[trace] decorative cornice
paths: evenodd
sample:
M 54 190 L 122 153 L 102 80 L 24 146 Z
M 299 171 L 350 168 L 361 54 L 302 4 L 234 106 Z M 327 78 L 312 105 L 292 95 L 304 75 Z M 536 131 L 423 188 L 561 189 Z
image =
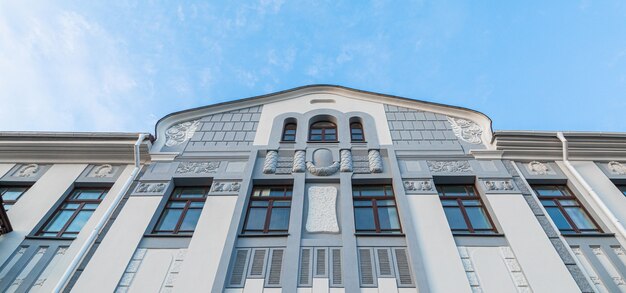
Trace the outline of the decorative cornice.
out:
M 188 121 L 176 124 L 167 129 L 165 133 L 166 137 L 166 141 L 165 145 L 169 147 L 179 145 L 190 139 L 194 134 L 199 125 L 199 120 L 192 121 Z
M 468 161 L 426 161 L 430 171 L 436 173 L 467 173 L 473 171 Z
M 448 120 L 452 127 L 453 133 L 460 139 L 471 144 L 481 144 L 482 142 L 481 136 L 483 131 L 481 127 L 473 121 L 465 119 L 453 117 L 448 116 Z

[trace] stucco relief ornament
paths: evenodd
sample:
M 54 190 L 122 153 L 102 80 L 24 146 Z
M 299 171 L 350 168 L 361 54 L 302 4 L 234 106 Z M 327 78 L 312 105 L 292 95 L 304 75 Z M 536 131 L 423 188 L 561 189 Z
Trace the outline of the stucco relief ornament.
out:
M 109 177 L 113 173 L 113 169 L 112 165 L 108 164 L 104 164 L 94 168 L 93 175 L 93 177 L 101 178 L 105 177 Z
M 382 158 L 380 154 L 379 150 L 369 150 L 368 154 L 368 158 L 370 171 L 372 173 L 382 173 L 383 171 L 383 165 Z
M 308 193 L 309 202 L 306 226 L 305 227 L 307 232 L 316 233 L 338 233 L 339 231 L 336 210 L 337 188 L 330 186 L 314 186 L 309 188 Z
M 621 175 L 626 175 L 626 166 L 625 166 L 621 163 L 616 161 L 612 161 L 608 163 L 608 169 L 609 169 L 611 173 Z
M 17 176 L 20 177 L 30 177 L 37 173 L 39 170 L 39 165 L 35 164 L 29 164 L 21 167 L 17 173 Z
M 140 183 L 136 189 L 136 193 L 163 193 L 168 184 L 166 183 Z
M 514 190 L 514 186 L 511 180 L 488 180 L 484 182 L 487 189 L 488 190 L 492 191 L 497 190 Z
M 538 161 L 532 161 L 528 163 L 528 168 L 531 173 L 535 175 L 547 175 L 549 172 L 550 171 L 548 166 L 545 164 Z
M 165 133 L 166 137 L 166 141 L 165 145 L 169 147 L 179 145 L 188 140 L 193 136 L 195 132 L 199 125 L 199 120 L 190 121 L 184 122 L 174 125 L 167 129 Z
M 418 181 L 404 181 L 403 183 L 406 191 L 432 191 L 433 189 L 432 185 L 430 180 L 422 180 Z
M 193 173 L 216 173 L 220 165 L 220 161 L 198 162 L 193 162 L 181 162 L 174 173 L 180 174 Z
M 464 173 L 473 171 L 468 161 L 427 161 L 428 166 L 431 172 L 436 172 L 459 173 Z
M 336 161 L 329 166 L 324 167 L 320 167 L 314 166 L 316 165 L 311 162 L 306 162 L 306 166 L 308 171 L 312 174 L 318 176 L 329 176 L 334 174 L 338 171 L 340 167 L 340 163 Z
M 472 121 L 460 118 L 448 117 L 448 121 L 449 121 L 452 127 L 453 133 L 460 139 L 466 142 L 473 144 L 478 144 L 482 143 L 481 137 L 482 133 L 482 129 L 479 125 Z
M 345 149 L 340 151 L 340 165 L 341 163 L 340 171 L 343 172 L 352 172 L 353 170 L 353 164 L 351 151 L 347 149 Z
M 215 182 L 211 188 L 211 192 L 237 192 L 240 190 L 241 184 L 238 182 Z
M 263 169 L 263 173 L 266 174 L 274 174 L 276 171 L 276 169 L 278 161 L 278 152 L 274 150 L 268 150 L 264 162 Z
M 306 156 L 306 152 L 303 150 L 296 150 L 294 154 L 293 164 L 292 171 L 294 173 L 301 173 L 306 171 L 306 161 L 305 163 Z

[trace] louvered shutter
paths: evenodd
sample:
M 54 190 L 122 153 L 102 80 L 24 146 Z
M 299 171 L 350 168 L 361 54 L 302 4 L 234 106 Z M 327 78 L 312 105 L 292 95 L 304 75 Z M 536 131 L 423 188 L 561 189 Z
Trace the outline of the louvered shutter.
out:
M 299 281 L 299 286 L 302 287 L 312 286 L 311 273 L 312 275 L 312 264 L 311 260 L 312 254 L 312 248 L 302 248 L 300 258 Z
M 267 253 L 267 249 L 254 249 L 252 252 L 252 258 L 248 274 L 248 278 L 264 278 L 265 272 L 265 268 Z
M 405 248 L 394 248 L 394 262 L 396 267 L 397 275 L 397 283 L 398 287 L 414 287 L 414 284 L 411 270 L 409 257 Z
M 359 248 L 359 261 L 360 281 L 362 287 L 376 287 L 376 282 L 374 264 L 372 252 L 371 248 Z
M 331 277 L 332 275 L 331 283 L 331 287 L 340 287 L 343 285 L 342 274 L 342 268 L 341 249 L 337 248 L 332 248 L 331 251 L 331 259 L 332 257 L 331 264 L 332 264 L 331 269 Z
M 327 277 L 327 252 L 326 248 L 316 248 L 315 251 L 315 264 L 314 273 L 315 271 L 314 277 Z
M 376 248 L 377 268 L 378 277 L 394 277 L 393 270 L 392 258 L 390 254 L 390 250 L 387 248 Z
M 231 270 L 231 274 L 229 282 L 229 287 L 243 287 L 245 280 L 245 276 L 248 260 L 248 256 L 249 250 L 245 249 L 237 249 Z
M 271 254 L 268 272 L 268 275 L 266 279 L 266 287 L 280 287 L 281 279 L 281 273 L 283 260 L 283 256 L 284 250 L 282 249 L 271 249 Z

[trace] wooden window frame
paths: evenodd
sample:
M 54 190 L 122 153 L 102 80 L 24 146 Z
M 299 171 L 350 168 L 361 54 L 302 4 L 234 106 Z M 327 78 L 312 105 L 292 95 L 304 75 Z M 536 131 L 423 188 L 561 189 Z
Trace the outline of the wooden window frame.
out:
M 357 230 L 356 225 L 355 226 L 355 230 L 357 234 L 363 234 L 374 233 L 384 235 L 391 235 L 402 234 L 402 224 L 399 216 L 398 207 L 392 185 L 390 184 L 386 184 L 382 185 L 352 185 L 352 194 L 353 202 L 360 201 L 365 202 L 370 201 L 373 205 L 370 207 L 359 207 L 353 204 L 354 213 L 358 209 L 362 209 L 371 208 L 374 216 L 375 233 L 370 230 Z M 397 219 L 399 227 L 398 229 L 381 229 L 380 225 L 380 221 L 378 213 L 378 209 L 379 205 L 377 203 L 378 200 L 382 200 L 387 201 L 392 200 L 394 205 L 386 205 L 380 207 L 394 207 L 396 210 Z M 380 196 L 367 196 L 361 195 L 361 190 L 358 189 L 363 187 L 382 187 L 384 195 Z M 360 195 L 355 196 L 355 190 L 358 190 Z M 356 213 L 355 216 L 355 222 L 356 220 Z
M 84 205 L 91 204 L 96 204 L 98 205 L 93 211 L 97 210 L 97 208 L 109 191 L 109 188 L 91 187 L 82 187 L 78 188 L 74 188 L 72 191 L 56 209 L 41 227 L 36 235 L 37 237 L 50 238 L 76 238 L 81 231 L 73 232 L 68 232 L 66 231 L 76 218 L 80 212 L 86 210 Z M 53 232 L 46 232 L 46 228 L 55 218 L 61 211 L 65 210 L 64 207 L 69 204 L 78 204 L 79 206 L 75 210 L 55 236 L 43 235 L 45 233 L 55 233 Z M 72 198 L 77 192 L 83 190 L 102 190 L 98 199 L 74 199 Z M 63 234 L 69 234 L 67 233 L 75 234 L 70 236 L 63 236 Z
M 318 121 L 312 124 L 311 125 L 309 129 L 309 141 L 312 142 L 337 142 L 338 140 L 338 134 L 337 127 L 336 123 L 329 121 L 325 120 L 323 121 Z M 316 129 L 321 129 L 321 133 L 319 134 L 321 138 L 320 140 L 313 140 L 312 137 L 314 135 L 311 131 Z M 328 129 L 333 129 L 335 138 L 334 140 L 327 139 L 326 137 L 326 133 Z M 321 123 L 329 123 L 333 125 L 333 127 L 320 127 L 315 125 L 320 124 Z
M 446 200 L 456 200 L 458 209 L 460 210 L 466 225 L 468 229 L 453 229 L 451 225 L 450 227 L 453 234 L 473 234 L 482 235 L 497 234 L 497 229 L 482 199 L 473 184 L 441 184 L 436 186 L 440 201 Z M 491 229 L 478 229 L 474 228 L 465 207 L 479 207 L 484 212 L 486 219 L 491 226 Z M 462 186 L 465 188 L 467 196 L 447 196 L 444 188 L 452 186 Z M 478 205 L 466 205 L 463 201 L 465 200 L 471 200 L 478 201 Z M 471 188 L 473 195 L 467 189 Z M 443 206 L 445 214 L 445 206 Z
M 0 186 L 0 198 L 2 198 L 2 205 L 5 210 L 5 212 L 9 210 L 5 208 L 4 207 L 6 204 L 10 204 L 11 206 L 15 205 L 20 198 L 30 189 L 30 186 L 22 185 L 9 185 L 5 186 Z M 8 200 L 4 199 L 4 194 L 11 188 L 24 188 L 24 191 L 14 200 Z
M 296 141 L 297 135 L 297 123 L 288 123 L 284 125 L 282 134 L 281 139 L 281 141 L 286 142 L 292 142 Z M 295 132 L 292 134 L 287 134 L 288 129 L 289 130 L 293 130 Z M 293 139 L 286 139 L 287 136 L 293 136 Z
M 155 225 L 152 231 L 152 235 L 173 235 L 188 236 L 193 234 L 195 230 L 195 226 L 193 231 L 185 230 L 180 230 L 187 213 L 191 209 L 198 209 L 202 210 L 205 206 L 199 207 L 191 207 L 192 203 L 200 202 L 205 203 L 209 192 L 209 187 L 205 186 L 200 187 L 192 186 L 185 186 L 183 187 L 175 187 L 155 224 Z M 175 210 L 183 209 L 175 226 L 174 230 L 158 230 L 158 226 L 168 210 Z M 203 189 L 203 197 L 199 198 L 181 198 L 180 196 L 185 189 Z M 185 203 L 184 208 L 170 208 L 167 206 L 171 203 Z
M 361 122 L 354 122 L 350 123 L 350 133 L 351 141 L 354 142 L 365 142 L 364 128 Z M 355 134 L 353 132 L 354 129 L 358 129 L 362 131 L 361 132 L 360 134 L 362 138 L 360 139 L 356 139 L 354 138 Z
M 292 195 L 286 195 L 289 193 L 293 194 L 293 187 L 290 185 L 273 185 L 271 186 L 254 186 L 248 202 L 248 206 L 246 210 L 246 215 L 243 227 L 242 234 L 251 235 L 278 234 L 288 233 L 289 226 L 286 230 L 270 229 L 271 216 L 274 201 L 289 201 L 289 207 L 283 206 L 279 208 L 289 209 L 289 217 L 291 217 Z M 251 209 L 266 209 L 265 220 L 263 226 L 263 230 L 247 229 Z M 269 188 L 275 189 L 282 188 L 284 196 L 254 196 L 256 190 L 268 189 Z M 268 202 L 267 207 L 252 207 L 253 202 Z
M 531 186 L 537 197 L 543 205 L 543 201 L 553 201 L 567 222 L 572 228 L 573 232 L 566 230 L 566 231 L 559 229 L 562 234 L 587 234 L 602 233 L 602 230 L 596 221 L 581 202 L 567 186 L 563 184 L 533 184 Z M 580 208 L 585 215 L 589 218 L 591 222 L 596 228 L 594 229 L 580 229 L 575 223 L 567 211 L 559 200 L 576 201 L 576 207 Z M 545 186 L 553 186 L 558 188 L 562 193 L 568 195 L 558 196 L 548 196 L 540 195 L 536 188 Z M 572 207 L 571 205 L 566 207 Z

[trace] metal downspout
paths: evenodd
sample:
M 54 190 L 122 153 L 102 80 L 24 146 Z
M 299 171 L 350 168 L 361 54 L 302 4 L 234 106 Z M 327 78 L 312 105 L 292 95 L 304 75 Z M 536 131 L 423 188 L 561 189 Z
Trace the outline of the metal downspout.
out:
M 626 240 L 626 230 L 621 222 L 615 216 L 607 206 L 603 202 L 595 191 L 586 181 L 580 174 L 573 166 L 569 161 L 568 154 L 568 142 L 564 136 L 562 132 L 557 132 L 557 137 L 561 140 L 563 148 L 563 160 L 565 165 L 568 169 L 574 176 L 577 180 L 591 196 L 591 197 L 609 219 L 616 228 L 617 228 L 618 232 L 622 237 L 622 239 Z
M 115 210 L 139 173 L 140 169 L 140 146 L 148 134 L 143 134 L 139 134 L 138 138 L 134 145 L 134 164 L 135 166 L 130 176 L 114 199 L 113 203 L 109 206 L 92 231 L 87 239 L 80 248 L 77 254 L 75 255 L 70 264 L 66 269 L 54 288 L 53 292 L 58 293 L 64 289 L 69 279 L 80 263 L 89 249 L 93 244 L 102 230 L 107 221 Z

